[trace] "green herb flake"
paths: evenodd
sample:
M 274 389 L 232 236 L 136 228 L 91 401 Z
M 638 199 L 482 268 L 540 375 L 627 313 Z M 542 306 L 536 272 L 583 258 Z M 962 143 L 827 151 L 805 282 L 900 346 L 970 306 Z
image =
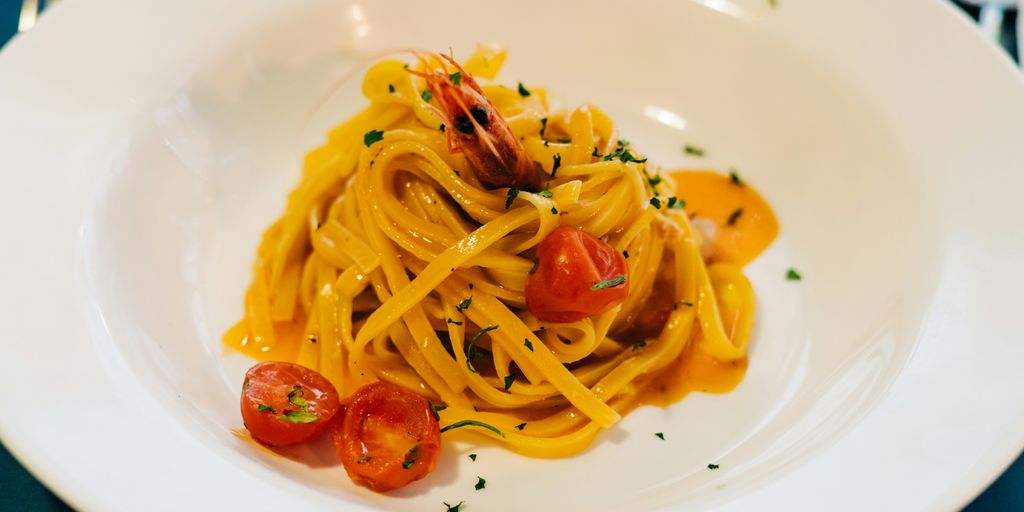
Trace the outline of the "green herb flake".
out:
M 527 424 L 526 421 L 515 426 L 516 429 L 519 430 L 523 430 Z
M 661 208 L 661 200 L 656 197 L 652 197 L 649 201 L 649 202 L 654 208 L 659 209 Z
M 486 423 L 474 420 L 462 420 L 455 423 L 453 423 L 440 429 L 440 433 L 443 433 L 447 431 L 468 426 L 476 426 L 484 428 L 493 432 L 504 439 L 505 435 L 500 429 Z
M 624 147 L 629 145 L 630 143 L 628 140 L 624 139 L 618 139 L 617 142 L 618 145 Z
M 705 151 L 701 148 L 688 144 L 683 147 L 685 153 L 693 156 L 702 157 L 705 155 Z
M 443 505 L 448 509 L 444 512 L 461 512 L 461 508 L 464 504 L 464 501 L 460 501 L 458 504 L 452 505 L 448 504 L 447 502 L 443 502 Z
M 373 129 L 364 134 L 363 142 L 366 147 L 369 147 L 373 144 L 383 139 L 383 131 Z
M 628 149 L 621 147 L 616 151 L 603 156 L 602 159 L 605 161 L 610 161 L 616 159 L 616 158 L 625 163 L 635 162 L 636 163 L 644 163 L 648 160 L 647 158 L 641 159 L 636 158 Z
M 424 102 L 429 102 L 432 98 L 432 92 L 428 90 L 424 90 L 421 94 L 421 97 Z
M 283 415 L 277 416 L 278 420 L 286 421 L 297 424 L 302 424 L 311 423 L 319 420 L 319 417 L 305 410 L 301 410 L 297 411 L 289 411 Z
M 681 199 L 674 196 L 670 196 L 667 202 L 667 207 L 670 209 L 683 209 L 686 205 L 686 201 Z
M 734 169 L 730 169 L 729 174 L 730 181 L 737 186 L 742 186 L 745 184 Z
M 461 312 L 467 309 L 471 306 L 472 301 L 472 297 L 470 297 L 460 302 L 456 307 L 457 311 Z
M 478 480 L 476 484 L 475 485 L 475 490 L 481 490 L 485 488 L 486 486 L 486 480 L 481 477 L 478 476 Z
M 302 391 L 300 386 L 296 386 L 288 395 L 289 402 L 304 410 L 306 410 L 308 406 L 308 402 L 301 395 L 305 393 Z
M 456 71 L 456 72 L 449 75 L 449 77 L 451 81 L 454 85 L 458 86 L 461 84 L 462 76 L 462 72 L 460 71 Z
M 552 214 L 557 214 L 559 213 L 556 207 L 552 207 L 550 210 Z
M 789 268 L 786 274 L 786 279 L 793 281 L 798 281 L 802 280 L 802 276 L 794 268 Z
M 631 351 L 635 351 L 641 348 L 646 347 L 647 344 L 645 340 L 640 340 L 633 344 Z
M 517 197 L 519 193 L 519 189 L 516 187 L 510 187 L 507 192 L 507 198 L 505 204 L 505 209 L 509 209 L 512 204 Z
M 473 453 L 472 453 L 467 456 L 471 459 L 471 460 L 475 462 L 477 458 L 477 454 Z
M 395 88 L 393 84 L 389 84 L 388 86 L 389 90 L 389 93 L 393 93 L 395 92 Z
M 263 412 L 268 411 L 272 413 L 273 414 L 277 414 L 277 412 L 272 406 L 268 406 L 263 404 L 259 404 L 258 407 L 258 412 Z
M 497 324 L 496 325 L 488 326 L 477 332 L 470 340 L 466 346 L 465 350 L 466 352 L 466 358 L 467 368 L 474 373 L 476 373 L 476 371 L 472 364 L 472 360 L 477 356 L 477 347 L 476 342 L 486 333 L 494 330 L 498 328 Z
M 415 462 L 415 460 L 411 459 L 410 459 L 403 462 L 402 467 L 407 470 L 410 469 Z
M 534 350 L 533 345 L 531 341 L 528 339 L 524 339 L 524 344 L 532 353 Z
M 627 276 L 624 274 L 620 274 L 620 275 L 610 280 L 605 280 L 597 283 L 592 286 L 592 290 L 599 290 L 615 286 L 621 284 L 627 280 Z
M 738 208 L 730 214 L 727 220 L 727 224 L 730 226 L 734 226 L 739 218 L 743 213 L 743 208 Z
M 504 377 L 504 388 L 507 392 L 508 391 L 515 380 L 515 378 L 516 378 L 514 374 L 510 374 Z
M 552 191 L 548 190 L 543 190 L 536 193 L 540 196 L 545 198 L 549 198 L 553 197 L 553 195 Z
M 457 325 L 463 325 L 463 322 L 459 321 L 456 321 L 450 318 L 448 318 L 447 321 L 448 324 Z
M 530 91 L 521 83 L 523 82 L 519 82 L 518 85 L 518 93 L 523 97 L 527 97 L 531 95 Z
M 710 470 L 715 470 L 719 469 L 720 466 L 717 464 L 709 463 L 706 467 Z
M 661 183 L 663 178 L 659 175 L 655 175 L 654 177 L 650 178 L 648 178 L 648 181 L 651 186 L 651 187 L 655 187 Z
M 372 459 L 372 457 L 363 455 L 360 455 L 356 462 L 357 464 L 361 464 L 364 462 L 370 462 Z
M 657 437 L 662 440 L 665 440 L 664 434 L 661 432 L 660 432 L 653 434 Z
M 555 154 L 553 158 L 553 165 L 552 170 L 550 176 L 554 177 L 558 169 L 561 165 L 561 155 L 559 154 Z

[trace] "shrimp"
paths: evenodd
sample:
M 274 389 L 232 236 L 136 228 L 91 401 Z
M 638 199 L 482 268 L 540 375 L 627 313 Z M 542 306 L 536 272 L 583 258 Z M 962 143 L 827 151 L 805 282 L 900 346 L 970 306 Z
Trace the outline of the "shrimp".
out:
M 538 165 L 530 159 L 521 141 L 514 135 L 506 122 L 484 93 L 474 78 L 461 67 L 451 56 L 413 50 L 412 53 L 423 63 L 424 72 L 409 70 L 414 74 L 423 78 L 433 98 L 437 99 L 438 106 L 434 109 L 445 124 L 449 151 L 453 153 L 462 152 L 476 171 L 476 176 L 483 185 L 489 188 L 514 187 L 526 190 L 539 190 L 540 173 Z M 455 73 L 447 74 L 432 68 L 428 63 L 428 57 L 439 63 L 446 72 L 445 61 L 455 69 Z

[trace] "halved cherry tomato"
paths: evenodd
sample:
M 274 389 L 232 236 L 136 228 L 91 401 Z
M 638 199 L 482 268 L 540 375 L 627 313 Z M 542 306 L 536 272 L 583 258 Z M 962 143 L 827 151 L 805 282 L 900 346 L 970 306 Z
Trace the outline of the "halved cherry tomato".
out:
M 560 227 L 546 236 L 538 246 L 536 267 L 527 280 L 525 292 L 527 309 L 541 320 L 555 322 L 571 322 L 606 311 L 622 302 L 628 294 L 628 269 L 624 256 L 605 242 L 577 228 Z
M 440 452 L 440 432 L 438 422 L 426 399 L 400 386 L 383 382 L 376 382 L 364 386 L 357 390 L 349 403 L 343 420 L 334 431 L 333 438 L 336 450 L 350 478 L 366 485 L 379 493 L 399 488 L 424 477 L 435 468 Z
M 241 397 L 241 411 L 245 426 L 257 441 L 270 446 L 286 446 L 304 443 L 318 436 L 328 428 L 341 406 L 337 391 L 329 381 L 317 372 L 296 364 L 281 362 L 264 362 L 251 367 L 246 374 Z

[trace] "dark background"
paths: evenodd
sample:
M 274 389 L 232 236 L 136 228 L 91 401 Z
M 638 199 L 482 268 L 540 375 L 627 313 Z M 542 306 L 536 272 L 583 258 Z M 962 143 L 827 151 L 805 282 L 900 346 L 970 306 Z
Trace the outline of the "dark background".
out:
M 71 509 L 49 491 L 26 471 L 21 466 L 4 447 L 0 444 L 0 511 L 50 512 L 57 511 L 70 511 Z M 1006 511 L 1024 511 L 1024 457 L 1021 457 L 987 490 L 964 510 L 968 512 Z M 0 0 L 0 47 L 17 32 L 22 0 Z M 1005 17 L 1000 42 L 1013 59 L 1017 59 L 1017 43 L 1015 33 L 1017 11 L 1009 11 Z M 979 8 L 960 2 L 953 2 L 976 20 L 979 15 Z M 45 8 L 46 1 L 40 0 L 40 6 Z

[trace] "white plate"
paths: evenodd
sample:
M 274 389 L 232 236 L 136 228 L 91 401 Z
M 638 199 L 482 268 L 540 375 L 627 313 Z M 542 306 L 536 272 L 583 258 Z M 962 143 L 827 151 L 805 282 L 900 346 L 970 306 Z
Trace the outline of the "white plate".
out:
M 1024 447 L 1024 349 L 1019 321 L 1023 258 L 1024 84 L 1015 70 L 942 1 L 885 1 L 761 0 L 639 1 L 598 4 L 525 0 L 484 5 L 471 0 L 350 2 L 81 0 L 62 4 L 0 54 L 0 154 L 5 164 L 0 199 L 3 234 L 0 363 L 0 436 L 20 460 L 74 506 L 97 510 L 442 510 L 441 502 L 467 501 L 471 510 L 604 510 L 676 508 L 899 510 L 957 508 L 983 489 Z M 512 49 L 503 81 L 550 85 L 567 103 L 595 102 L 619 120 L 623 134 L 663 166 L 734 166 L 772 201 L 784 227 L 779 241 L 749 269 L 762 305 L 748 377 L 733 394 L 692 396 L 668 409 L 642 408 L 599 437 L 592 450 L 562 461 L 525 459 L 458 435 L 447 441 L 438 473 L 389 497 L 351 485 L 328 451 L 306 465 L 277 457 L 232 437 L 244 359 L 222 352 L 218 335 L 241 314 L 241 298 L 259 231 L 280 212 L 304 151 L 361 102 L 351 81 L 315 110 L 337 80 L 378 50 L 402 46 L 451 47 L 463 57 L 479 40 L 500 41 Z M 684 142 L 704 146 L 709 158 L 688 160 L 679 150 Z M 804 273 L 800 284 L 783 279 L 789 265 Z M 487 490 L 473 491 L 477 475 L 487 478 Z

